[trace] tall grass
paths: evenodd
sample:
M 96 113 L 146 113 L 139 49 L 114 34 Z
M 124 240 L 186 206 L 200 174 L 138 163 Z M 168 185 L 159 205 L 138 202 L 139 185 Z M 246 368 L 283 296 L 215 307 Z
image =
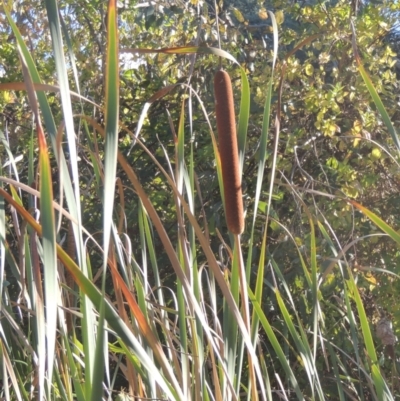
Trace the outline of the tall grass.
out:
M 7 17 L 17 41 L 24 72 L 24 83 L 35 119 L 28 149 L 28 173 L 19 171 L 13 154 L 4 136 L 2 140 L 9 166 L 0 172 L 0 263 L 1 318 L 0 322 L 1 398 L 7 400 L 69 400 L 132 399 L 207 400 L 394 400 L 398 390 L 389 385 L 381 370 L 370 325 L 356 279 L 328 222 L 315 219 L 298 188 L 283 182 L 300 204 L 308 222 L 308 230 L 301 249 L 293 235 L 287 230 L 288 242 L 298 250 L 298 265 L 303 279 L 302 296 L 308 311 L 304 313 L 283 270 L 283 262 L 268 252 L 268 232 L 278 149 L 280 100 L 274 126 L 275 143 L 270 161 L 272 168 L 266 208 L 262 211 L 260 200 L 263 189 L 273 90 L 273 75 L 267 85 L 256 180 L 255 193 L 249 194 L 254 218 L 246 218 L 243 239 L 239 235 L 244 227 L 232 230 L 236 237 L 221 232 L 219 236 L 210 233 L 207 219 L 199 219 L 197 212 L 205 208 L 196 176 L 196 149 L 188 140 L 193 122 L 192 107 L 198 104 L 207 123 L 222 198 L 225 183 L 221 166 L 221 151 L 205 106 L 192 88 L 186 86 L 161 88 L 145 106 L 135 133 L 130 132 L 136 150 L 144 151 L 158 171 L 173 200 L 174 230 L 168 229 L 131 163 L 118 149 L 119 115 L 118 27 L 116 1 L 109 1 L 105 117 L 104 127 L 87 114 L 73 115 L 70 86 L 56 1 L 48 0 L 46 4 L 51 31 L 63 120 L 58 126 L 49 106 L 42 82 L 32 57 L 8 11 Z M 142 122 L 151 103 L 169 94 L 173 90 L 182 92 L 182 104 L 179 122 L 176 127 L 170 122 L 176 144 L 173 155 L 160 143 L 165 163 L 161 164 L 141 139 Z M 238 65 L 241 81 L 238 139 L 239 171 L 244 170 L 250 103 L 249 83 L 245 71 Z M 326 277 L 319 264 L 316 242 L 317 234 L 324 238 L 338 267 L 331 279 L 341 288 L 333 305 L 324 288 Z M 95 211 L 82 208 L 82 182 L 90 179 L 92 192 L 101 200 L 101 233 L 89 231 L 84 216 L 94 217 Z M 237 64 L 236 60 L 223 50 L 203 47 L 185 47 L 173 49 L 123 49 L 127 52 L 212 55 Z M 85 153 L 93 171 L 81 173 L 76 130 L 77 125 L 82 127 L 87 143 Z M 399 235 L 371 211 L 349 200 L 377 226 L 400 245 Z M 133 193 L 138 231 L 133 238 L 126 224 Z M 274 74 L 278 41 L 275 17 L 270 13 L 274 35 Z M 20 83 L 0 85 L 1 90 L 21 89 Z M 126 387 L 126 393 L 114 385 L 121 374 Z M 64 131 L 67 139 L 68 158 L 60 145 Z M 368 83 L 373 99 L 377 99 L 372 84 Z M 88 100 L 76 94 L 82 105 Z M 159 260 L 168 265 L 169 276 Z M 361 68 L 362 77 L 367 81 L 367 73 Z

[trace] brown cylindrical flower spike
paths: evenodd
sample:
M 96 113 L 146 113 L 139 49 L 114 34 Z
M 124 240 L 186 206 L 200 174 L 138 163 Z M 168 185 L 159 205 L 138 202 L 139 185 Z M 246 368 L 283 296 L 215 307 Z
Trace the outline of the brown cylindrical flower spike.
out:
M 232 233 L 238 235 L 242 233 L 244 229 L 244 220 L 242 194 L 237 141 L 234 102 L 232 87 L 229 75 L 226 71 L 220 70 L 215 74 L 214 81 L 214 88 L 216 104 L 216 114 L 219 149 L 221 161 L 224 190 L 226 219 L 228 228 Z

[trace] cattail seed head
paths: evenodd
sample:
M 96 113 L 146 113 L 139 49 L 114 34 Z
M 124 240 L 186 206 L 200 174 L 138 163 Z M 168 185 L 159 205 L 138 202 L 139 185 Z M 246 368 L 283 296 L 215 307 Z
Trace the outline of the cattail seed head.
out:
M 231 82 L 229 75 L 226 71 L 220 70 L 215 74 L 214 81 L 214 87 L 216 106 L 216 114 L 218 137 L 219 150 L 221 161 L 224 190 L 226 219 L 228 228 L 232 233 L 238 235 L 242 233 L 244 229 L 244 221 L 241 182 L 238 153 L 233 93 Z

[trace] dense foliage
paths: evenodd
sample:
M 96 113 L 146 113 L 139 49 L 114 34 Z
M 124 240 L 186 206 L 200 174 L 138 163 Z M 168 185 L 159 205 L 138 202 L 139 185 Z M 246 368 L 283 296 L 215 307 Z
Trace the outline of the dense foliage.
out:
M 262 300 L 259 313 L 253 298 L 251 340 L 259 333 L 256 351 L 268 392 L 302 399 L 384 399 L 399 397 L 397 354 L 376 331 L 377 323 L 390 320 L 395 334 L 400 334 L 399 244 L 394 241 L 399 226 L 400 150 L 359 69 L 362 63 L 395 128 L 399 126 L 399 43 L 397 34 L 398 2 L 292 1 L 170 1 L 118 4 L 119 78 L 110 76 L 110 30 L 108 5 L 100 1 L 58 3 L 70 89 L 77 158 L 62 131 L 68 125 L 60 76 L 50 31 L 49 2 L 33 0 L 12 3 L 11 17 L 33 59 L 43 83 L 60 87 L 45 88 L 52 118 L 40 104 L 48 144 L 54 199 L 73 213 L 67 197 L 59 148 L 64 152 L 72 178 L 74 164 L 79 167 L 80 206 L 85 244 L 81 246 L 68 217 L 56 215 L 56 240 L 97 287 L 101 289 L 169 383 L 162 388 L 137 351 L 128 353 L 132 347 L 109 320 L 111 335 L 105 340 L 87 331 L 112 315 L 104 304 L 93 299 L 67 263 L 59 269 L 60 309 L 57 329 L 54 383 L 46 389 L 47 399 L 95 399 L 90 384 L 103 383 L 108 399 L 114 399 L 124 387 L 132 397 L 167 397 L 166 388 L 179 399 L 179 394 L 152 341 L 145 336 L 140 318 L 111 268 L 101 283 L 104 254 L 95 241 L 105 246 L 107 187 L 107 143 L 100 134 L 110 121 L 109 102 L 113 79 L 119 82 L 119 114 L 118 147 L 120 152 L 112 214 L 114 220 L 108 263 L 116 265 L 169 361 L 187 399 L 244 399 L 250 396 L 252 358 L 240 336 L 235 316 L 221 284 L 216 285 L 210 259 L 212 254 L 239 308 L 239 286 L 235 281 L 238 243 L 229 234 L 225 223 L 218 158 L 212 132 L 215 128 L 213 77 L 221 64 L 230 73 L 242 122 L 245 74 L 250 84 L 249 121 L 241 137 L 242 186 L 247 224 L 240 243 L 250 289 Z M 0 352 L 3 379 L 12 385 L 0 393 L 5 399 L 33 399 L 42 376 L 37 357 L 44 344 L 40 342 L 39 299 L 44 299 L 39 278 L 35 292 L 30 286 L 29 266 L 37 266 L 46 277 L 44 252 L 22 212 L 1 203 L 4 214 L 1 231 L 1 291 Z M 2 112 L 2 176 L 38 189 L 40 157 L 44 151 L 36 136 L 33 106 L 20 82 L 27 81 L 18 53 L 17 36 L 4 12 L 0 12 L 0 104 Z M 215 338 L 226 343 L 224 366 L 213 353 L 212 344 L 172 260 L 145 198 L 126 167 L 123 157 L 135 172 L 174 249 Z M 109 348 L 104 377 L 93 374 L 94 349 L 89 352 L 90 338 Z M 38 207 L 36 195 L 23 188 L 9 187 L 3 186 L 32 216 Z M 210 249 L 209 255 L 182 204 L 185 199 L 199 224 Z M 208 48 L 222 48 L 237 60 L 237 65 L 215 55 Z M 85 296 L 89 296 L 97 313 L 85 322 L 85 311 L 93 311 Z M 194 358 L 196 346 L 203 349 L 198 363 Z M 227 349 L 233 344 L 236 354 L 230 361 Z M 236 395 L 227 390 L 231 379 Z M 373 367 L 376 346 L 378 368 Z M 51 118 L 58 129 L 51 133 Z M 368 215 L 358 204 L 376 215 Z M 185 46 L 196 50 L 178 51 Z

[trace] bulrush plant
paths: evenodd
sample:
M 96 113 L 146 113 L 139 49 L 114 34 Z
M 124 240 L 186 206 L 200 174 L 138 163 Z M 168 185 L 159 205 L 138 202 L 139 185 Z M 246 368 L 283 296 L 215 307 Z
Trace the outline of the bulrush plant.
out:
M 255 193 L 246 194 L 249 205 L 245 223 L 241 181 L 245 158 L 250 107 L 250 90 L 246 72 L 228 52 L 208 46 L 153 49 L 124 49 L 128 53 L 158 53 L 179 55 L 196 53 L 196 64 L 204 55 L 231 61 L 242 80 L 234 89 L 240 104 L 236 125 L 233 88 L 229 73 L 220 69 L 214 75 L 214 102 L 205 106 L 191 85 L 168 85 L 155 91 L 150 98 L 134 97 L 144 107 L 133 133 L 121 124 L 118 107 L 120 81 L 117 3 L 110 0 L 107 15 L 106 99 L 100 99 L 105 108 L 69 90 L 72 85 L 79 89 L 79 79 L 71 83 L 74 48 L 66 39 L 71 58 L 64 57 L 59 10 L 54 0 L 47 0 L 46 6 L 53 47 L 56 70 L 44 78 L 58 81 L 58 86 L 44 85 L 32 56 L 5 3 L 3 7 L 17 43 L 15 49 L 23 61 L 26 85 L 30 87 L 30 105 L 44 121 L 46 138 L 40 131 L 40 175 L 36 175 L 35 139 L 29 142 L 27 173 L 0 134 L 10 166 L 0 171 L 0 384 L 0 400 L 110 401 L 115 400 L 227 401 L 288 400 L 395 400 L 382 374 L 363 303 L 351 269 L 346 270 L 342 248 L 331 238 L 336 238 L 328 223 L 310 214 L 299 188 L 281 181 L 307 215 L 305 238 L 299 239 L 287 231 L 286 247 L 291 247 L 297 259 L 289 263 L 300 272 L 297 285 L 285 277 L 286 262 L 269 253 L 267 230 L 272 220 L 267 214 L 276 179 L 264 177 L 269 138 L 273 75 L 265 90 L 265 104 L 257 154 L 252 161 L 257 165 Z M 168 117 L 175 141 L 175 155 L 169 155 L 170 135 L 159 131 L 158 155 L 144 143 L 156 142 L 156 132 L 145 133 L 143 125 L 150 104 L 183 88 L 184 92 L 178 127 L 169 113 Z M 185 141 L 185 134 L 191 128 L 191 139 L 197 129 L 213 147 L 207 155 L 215 164 L 211 180 L 218 176 L 220 192 L 213 190 L 213 199 L 202 202 L 201 189 L 205 184 L 195 174 L 203 168 L 193 140 Z M 324 278 L 318 266 L 316 223 L 335 263 L 342 264 L 335 277 L 342 292 L 327 297 L 321 289 Z M 218 231 L 207 220 L 210 202 L 217 211 L 223 197 L 227 229 Z M 352 201 L 351 203 L 400 245 L 400 236 L 366 208 Z M 120 131 L 127 131 L 135 140 L 131 158 L 118 149 Z M 53 113 L 46 92 L 61 92 L 63 119 Z M 273 74 L 278 47 L 277 24 L 270 12 L 274 41 Z M 25 83 L 0 83 L 0 90 L 25 90 Z M 218 142 L 208 115 L 215 108 Z M 105 115 L 105 127 L 92 117 L 99 109 Z M 154 134 L 154 141 L 144 141 L 142 136 Z M 364 70 L 360 70 L 364 79 L 374 91 Z M 154 177 L 142 174 L 144 170 L 155 171 Z M 72 107 L 72 99 L 78 99 L 80 108 Z M 277 115 L 274 135 L 280 133 Z M 80 136 L 75 134 L 76 127 L 84 127 Z M 40 192 L 30 186 L 38 180 Z M 72 110 L 80 109 L 82 113 L 73 117 Z M 331 301 L 341 296 L 339 307 Z M 40 202 L 40 220 L 35 209 Z M 160 154 L 165 156 L 165 164 L 159 161 Z M 61 138 L 65 126 L 67 141 Z M 266 182 L 272 182 L 269 195 Z M 59 194 L 57 203 L 52 194 Z
M 226 221 L 228 229 L 235 237 L 235 248 L 239 270 L 241 296 L 242 302 L 242 314 L 248 334 L 250 334 L 250 325 L 246 275 L 240 245 L 240 236 L 244 229 L 244 217 L 240 170 L 236 128 L 236 123 L 233 91 L 229 73 L 221 69 L 215 73 L 214 80 L 215 105 L 218 136 L 218 149 L 221 162 Z M 249 369 L 249 373 L 251 381 L 252 399 L 257 400 L 256 384 L 251 353 L 248 353 Z

